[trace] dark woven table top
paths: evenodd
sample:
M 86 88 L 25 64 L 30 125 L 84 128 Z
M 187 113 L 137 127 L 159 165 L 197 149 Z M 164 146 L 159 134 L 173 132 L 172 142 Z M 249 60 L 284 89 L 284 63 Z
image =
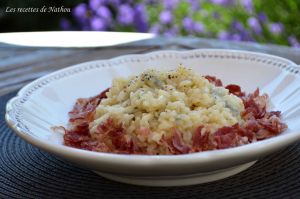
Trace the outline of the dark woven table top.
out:
M 181 187 L 158 188 L 152 187 L 143 187 L 123 184 L 105 179 L 88 170 L 79 167 L 59 158 L 38 149 L 25 142 L 15 135 L 7 126 L 4 120 L 5 105 L 8 99 L 12 97 L 16 93 L 12 93 L 0 98 L 0 144 L 1 148 L 0 155 L 0 198 L 119 198 L 117 199 L 127 198 L 233 198 L 300 198 L 300 143 L 295 144 L 270 156 L 264 158 L 247 170 L 229 178 L 213 182 L 200 185 Z

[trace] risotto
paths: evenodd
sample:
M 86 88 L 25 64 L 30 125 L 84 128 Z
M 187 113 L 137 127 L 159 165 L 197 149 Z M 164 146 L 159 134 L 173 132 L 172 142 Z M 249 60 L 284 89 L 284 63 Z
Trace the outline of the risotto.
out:
M 139 75 L 126 78 L 117 78 L 113 80 L 111 87 L 95 97 L 83 99 L 78 99 L 70 114 L 69 127 L 65 129 L 64 141 L 65 145 L 88 150 L 103 152 L 135 154 L 180 154 L 227 148 L 246 144 L 274 136 L 284 131 L 287 127 L 280 119 L 280 111 L 267 111 L 268 96 L 266 94 L 260 95 L 258 89 L 253 93 L 246 96 L 239 86 L 233 84 L 223 87 L 221 81 L 215 77 L 197 74 L 180 65 L 176 70 L 164 72 L 153 70 L 147 70 Z

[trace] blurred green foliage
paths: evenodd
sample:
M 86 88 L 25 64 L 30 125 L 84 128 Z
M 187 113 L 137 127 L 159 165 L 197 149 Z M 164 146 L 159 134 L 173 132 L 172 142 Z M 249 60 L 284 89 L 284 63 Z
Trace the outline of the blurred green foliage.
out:
M 264 32 L 266 36 L 261 40 L 257 40 L 260 42 L 264 42 L 272 40 L 274 43 L 281 44 L 287 44 L 286 42 L 286 38 L 290 35 L 295 35 L 298 39 L 299 41 L 300 37 L 300 0 L 286 0 L 282 1 L 278 0 L 264 0 L 262 1 L 256 0 L 254 5 L 256 10 L 260 10 L 264 11 L 270 20 L 280 22 L 285 25 L 284 26 L 284 30 L 283 34 L 279 35 L 275 35 L 267 34 L 267 31 Z
M 220 32 L 225 32 L 233 35 L 234 33 L 242 35 L 241 31 L 234 30 L 233 26 L 233 22 L 238 22 L 242 24 L 246 33 L 250 35 L 252 40 L 261 43 L 273 43 L 283 45 L 289 45 L 288 37 L 294 36 L 300 40 L 300 0 L 287 0 L 283 1 L 271 0 L 249 0 L 253 7 L 252 11 L 247 10 L 243 4 L 242 5 L 243 0 L 237 0 L 231 5 L 213 3 L 207 0 L 201 1 L 200 9 L 195 12 L 191 11 L 193 6 L 185 1 L 180 1 L 173 11 L 173 14 L 175 18 L 173 26 L 178 26 L 180 35 L 190 35 L 214 38 L 216 38 Z M 182 21 L 186 16 L 191 17 L 193 21 L 202 23 L 205 28 L 205 32 L 200 33 L 196 33 L 186 30 L 183 26 Z M 261 20 L 259 24 L 262 30 L 261 34 L 257 34 L 253 32 L 253 27 L 250 26 L 248 22 L 249 18 L 259 18 L 258 15 L 262 13 L 268 17 L 263 23 Z M 155 24 L 159 19 L 158 13 L 164 9 L 160 6 L 156 8 L 152 7 L 148 7 L 149 19 L 149 24 Z M 282 32 L 278 34 L 275 33 L 270 30 L 270 26 L 275 23 L 282 24 L 283 28 Z M 242 40 L 248 41 L 247 40 L 242 38 Z

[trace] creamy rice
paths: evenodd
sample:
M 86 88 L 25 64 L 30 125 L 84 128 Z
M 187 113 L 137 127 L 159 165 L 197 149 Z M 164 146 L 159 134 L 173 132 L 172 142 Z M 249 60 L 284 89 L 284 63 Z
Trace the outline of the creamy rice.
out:
M 148 146 L 156 149 L 160 143 L 162 138 L 171 136 L 172 132 L 174 128 L 182 132 L 183 141 L 188 144 L 191 144 L 194 131 L 199 126 L 204 126 L 203 131 L 214 132 L 218 129 L 225 126 L 231 126 L 237 123 L 242 123 L 241 112 L 245 111 L 242 100 L 238 97 L 229 93 L 229 91 L 223 87 L 218 87 L 211 83 L 204 77 L 180 65 L 176 70 L 172 71 L 162 72 L 154 70 L 148 70 L 139 75 L 128 78 L 115 78 L 110 89 L 106 94 L 107 98 L 102 100 L 95 110 L 94 121 L 90 123 L 89 128 L 92 136 L 97 134 L 97 127 L 110 118 L 121 123 L 126 130 L 126 133 L 136 138 L 140 146 Z

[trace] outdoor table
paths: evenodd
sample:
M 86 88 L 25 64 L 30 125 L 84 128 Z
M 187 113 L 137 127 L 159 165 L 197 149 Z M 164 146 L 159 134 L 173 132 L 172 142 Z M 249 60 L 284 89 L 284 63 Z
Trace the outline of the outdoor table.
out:
M 59 69 L 83 62 L 102 59 L 106 59 L 127 54 L 138 54 L 161 50 L 187 50 L 207 48 L 244 50 L 280 56 L 291 60 L 300 65 L 300 49 L 268 44 L 263 44 L 227 41 L 190 37 L 177 37 L 171 38 L 156 37 L 148 39 L 119 44 L 121 45 L 85 47 L 51 47 L 23 46 L 5 43 L 0 43 L 0 109 L 1 113 L 0 126 L 0 198 L 300 198 L 300 142 L 262 159 L 249 169 L 229 178 L 209 183 L 184 187 L 173 187 L 163 188 L 134 186 L 111 181 L 103 178 L 86 169 L 80 167 L 36 148 L 17 137 L 7 126 L 4 120 L 5 106 L 7 100 L 15 95 L 17 90 L 35 79 Z

